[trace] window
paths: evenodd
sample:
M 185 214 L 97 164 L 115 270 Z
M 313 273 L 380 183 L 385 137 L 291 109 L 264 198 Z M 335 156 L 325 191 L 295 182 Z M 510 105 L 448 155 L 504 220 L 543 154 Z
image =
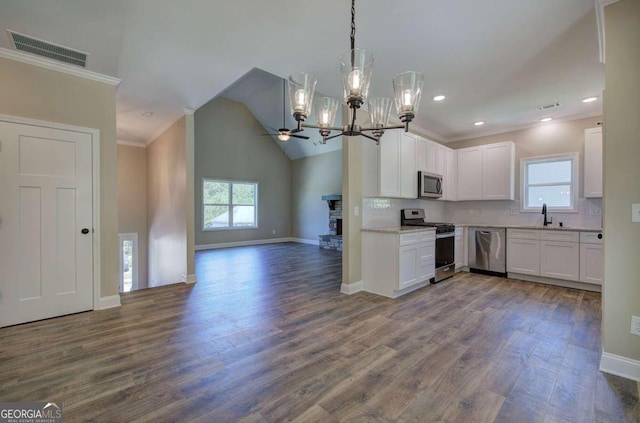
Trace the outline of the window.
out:
M 128 292 L 138 289 L 138 233 L 125 233 L 123 234 L 119 234 L 120 246 L 120 258 L 119 262 L 120 266 L 120 279 L 119 288 L 120 292 Z
M 257 206 L 258 184 L 254 182 L 245 182 L 208 179 L 204 178 L 203 183 L 203 230 L 223 230 L 234 229 L 257 228 Z
M 578 171 L 578 159 L 577 154 L 521 159 L 522 211 L 540 211 L 543 203 L 546 203 L 548 211 L 559 212 L 563 211 L 570 212 L 577 211 Z

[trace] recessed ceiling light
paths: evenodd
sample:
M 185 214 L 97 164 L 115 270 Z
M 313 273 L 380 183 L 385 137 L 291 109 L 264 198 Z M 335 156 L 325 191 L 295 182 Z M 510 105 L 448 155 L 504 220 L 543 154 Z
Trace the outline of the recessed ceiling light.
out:
M 441 101 L 445 99 L 446 97 L 443 95 L 436 95 L 438 96 L 434 96 L 433 99 L 435 101 Z
M 582 100 L 583 103 L 588 103 L 596 101 L 599 98 L 597 97 L 589 97 Z
M 476 121 L 478 122 L 474 122 L 475 127 L 476 126 L 480 126 L 485 124 L 485 122 L 483 121 Z
M 148 111 L 141 114 L 144 116 L 147 117 L 152 117 L 154 113 L 155 112 Z
M 552 120 L 552 118 L 550 117 L 547 117 L 543 118 L 539 121 L 544 122 L 548 122 Z

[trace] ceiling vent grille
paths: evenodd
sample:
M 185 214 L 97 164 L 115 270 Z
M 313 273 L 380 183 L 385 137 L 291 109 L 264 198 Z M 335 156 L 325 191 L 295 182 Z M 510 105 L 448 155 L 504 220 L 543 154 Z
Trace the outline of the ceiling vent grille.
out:
M 88 54 L 83 52 L 79 51 L 28 36 L 8 30 L 7 30 L 14 46 L 16 50 L 33 54 L 62 62 L 86 68 Z
M 561 106 L 561 104 L 560 102 L 556 102 L 556 103 L 536 107 L 536 110 L 540 110 L 538 111 L 553 109 Z

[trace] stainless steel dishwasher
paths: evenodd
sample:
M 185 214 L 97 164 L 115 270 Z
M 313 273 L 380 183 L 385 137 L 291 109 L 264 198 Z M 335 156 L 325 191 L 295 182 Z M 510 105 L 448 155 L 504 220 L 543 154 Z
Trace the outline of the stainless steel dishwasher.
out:
M 506 228 L 500 228 L 470 227 L 468 230 L 468 261 L 469 267 L 472 272 L 481 273 L 499 276 L 506 276 Z

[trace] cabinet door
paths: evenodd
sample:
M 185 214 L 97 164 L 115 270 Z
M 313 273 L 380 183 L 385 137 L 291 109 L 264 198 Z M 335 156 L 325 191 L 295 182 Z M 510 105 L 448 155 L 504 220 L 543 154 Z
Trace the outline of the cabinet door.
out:
M 446 147 L 436 143 L 432 143 L 435 145 L 435 173 L 445 176 L 446 172 Z
M 467 200 L 480 200 L 482 197 L 482 178 L 483 176 L 482 147 L 475 147 L 465 148 L 457 150 L 458 172 L 458 200 L 462 201 Z
M 444 178 L 443 185 L 443 194 L 444 199 L 451 201 L 457 201 L 457 156 L 456 151 L 451 149 L 447 149 L 446 154 L 446 174 Z
M 601 198 L 603 189 L 603 151 L 602 128 L 591 128 L 585 130 L 585 152 L 584 175 L 584 196 L 587 198 Z
M 540 241 L 536 240 L 511 238 L 507 242 L 507 272 L 511 272 L 516 273 L 532 275 L 540 275 Z
M 363 158 L 362 169 L 363 167 L 362 193 L 363 197 L 375 197 L 379 195 L 378 182 L 379 184 L 379 156 L 378 158 L 379 150 L 379 146 L 372 142 L 363 142 L 362 146 L 363 152 Z
M 410 133 L 400 132 L 400 161 L 399 165 L 400 169 L 400 190 L 401 197 L 415 199 L 418 193 L 417 184 L 416 155 L 416 136 Z
M 419 282 L 418 277 L 418 272 L 419 250 L 418 244 L 412 244 L 414 245 L 401 246 L 399 249 L 399 278 L 398 289 L 403 289 L 416 283 Z
M 427 163 L 427 159 L 428 141 L 420 136 L 416 136 L 416 171 L 428 171 Z
M 603 250 L 601 244 L 592 244 L 580 243 L 580 281 L 587 283 L 597 284 L 601 285 L 603 282 Z
M 433 141 L 427 140 L 427 146 L 426 163 L 427 171 L 433 173 L 437 173 L 436 164 L 436 145 Z
M 572 242 L 544 241 L 540 241 L 540 275 L 544 277 L 576 281 L 579 281 L 579 266 L 580 244 Z
M 400 161 L 399 136 L 398 131 L 386 131 L 380 139 L 379 152 L 379 194 L 383 197 L 401 197 L 400 180 L 400 169 L 399 165 Z
M 467 250 L 464 247 L 464 228 L 460 226 L 461 227 L 456 227 L 456 232 L 455 245 L 453 254 L 454 260 L 456 264 L 456 270 L 467 265 L 466 255 L 465 254 Z
M 483 199 L 490 200 L 509 199 L 514 200 L 514 171 L 515 167 L 514 144 L 511 142 L 505 142 L 485 145 L 484 144 L 482 156 L 483 165 L 482 190 Z
M 418 252 L 419 256 L 418 267 L 418 281 L 422 282 L 431 278 L 435 276 L 435 241 L 429 241 L 427 242 L 423 242 L 418 245 Z

